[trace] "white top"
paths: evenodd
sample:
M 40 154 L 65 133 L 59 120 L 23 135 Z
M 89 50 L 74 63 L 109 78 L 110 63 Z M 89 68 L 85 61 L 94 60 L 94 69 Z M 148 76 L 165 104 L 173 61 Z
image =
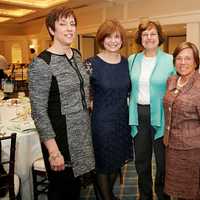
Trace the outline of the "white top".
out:
M 154 57 L 148 57 L 144 56 L 144 57 L 141 64 L 141 72 L 139 80 L 139 87 L 138 100 L 138 104 L 147 105 L 151 104 L 150 103 L 150 78 L 156 63 L 156 56 Z

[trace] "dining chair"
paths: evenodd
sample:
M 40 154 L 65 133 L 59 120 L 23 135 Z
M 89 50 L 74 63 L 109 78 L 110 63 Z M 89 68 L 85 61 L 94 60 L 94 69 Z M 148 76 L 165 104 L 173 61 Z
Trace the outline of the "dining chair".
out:
M 39 195 L 43 194 L 47 195 L 48 189 L 48 178 L 45 166 L 43 157 L 40 157 L 33 162 L 32 167 L 33 186 L 34 200 L 38 200 Z
M 13 200 L 17 199 L 20 200 L 21 198 L 19 190 L 20 186 L 20 180 L 18 176 L 14 173 L 15 167 L 15 159 L 16 139 L 16 133 L 12 133 L 11 135 L 1 135 L 0 133 L 0 172 L 0 199 L 6 199 Z M 5 152 L 8 153 L 8 156 L 3 157 L 2 147 L 4 142 L 9 143 L 9 152 Z

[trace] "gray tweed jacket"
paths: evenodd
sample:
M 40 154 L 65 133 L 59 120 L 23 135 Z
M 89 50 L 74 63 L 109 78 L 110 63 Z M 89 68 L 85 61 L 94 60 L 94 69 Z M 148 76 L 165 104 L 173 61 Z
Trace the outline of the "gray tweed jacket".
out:
M 59 55 L 51 53 L 47 51 L 42 52 L 33 62 L 30 66 L 29 71 L 29 88 L 32 111 L 32 116 L 39 134 L 41 141 L 56 137 L 56 132 L 52 125 L 50 117 L 48 113 L 49 107 L 49 98 L 52 80 L 52 76 L 56 79 L 59 92 L 61 115 L 65 116 L 67 131 L 66 130 L 69 151 L 73 170 L 76 177 L 94 169 L 95 164 L 92 144 L 90 122 L 89 116 L 87 108 L 88 96 L 89 78 L 82 63 L 80 54 L 75 50 L 73 50 L 73 59 L 69 60 L 65 55 Z

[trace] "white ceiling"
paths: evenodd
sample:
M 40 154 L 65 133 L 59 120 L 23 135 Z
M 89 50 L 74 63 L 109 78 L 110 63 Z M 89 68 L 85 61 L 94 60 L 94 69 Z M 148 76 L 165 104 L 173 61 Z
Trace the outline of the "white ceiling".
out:
M 29 21 L 35 20 L 43 17 L 46 16 L 50 9 L 57 6 L 64 5 L 71 8 L 76 9 L 80 9 L 82 8 L 104 3 L 115 3 L 123 1 L 131 1 L 129 0 L 0 0 L 0 24 L 21 24 L 25 23 Z M 169 25 L 164 27 L 164 31 L 169 35 L 184 35 L 185 33 L 185 27 L 184 23 L 179 25 Z M 138 1 L 136 0 L 130 0 L 133 1 Z

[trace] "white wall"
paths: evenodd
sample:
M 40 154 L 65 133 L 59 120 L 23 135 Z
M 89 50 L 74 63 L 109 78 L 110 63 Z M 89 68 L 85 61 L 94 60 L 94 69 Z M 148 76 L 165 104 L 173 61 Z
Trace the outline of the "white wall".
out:
M 200 42 L 200 32 L 199 28 L 195 28 L 195 35 L 191 24 L 195 23 L 198 24 L 200 23 L 200 0 L 170 0 L 166 1 L 156 0 L 128 0 L 124 1 L 122 0 L 115 3 L 102 3 L 99 0 L 99 4 L 91 7 L 88 7 L 75 10 L 78 20 L 78 33 L 81 34 L 91 33 L 95 33 L 99 25 L 107 18 L 115 18 L 119 20 L 123 24 L 125 28 L 130 29 L 136 28 L 141 21 L 147 18 L 153 20 L 159 20 L 162 25 L 177 24 L 186 24 L 187 30 L 187 40 L 195 41 L 198 46 Z M 1 50 L 10 62 L 11 60 L 11 47 L 13 42 L 19 41 L 23 51 L 23 55 L 22 62 L 27 62 L 29 57 L 29 53 L 27 49 L 32 39 L 36 39 L 38 42 L 37 50 L 39 54 L 39 52 L 46 48 L 49 43 L 50 39 L 48 33 L 44 24 L 44 19 L 34 20 L 36 21 L 23 24 L 16 25 L 11 27 L 7 26 L 0 26 L 0 36 L 1 40 L 0 45 L 0 52 Z

